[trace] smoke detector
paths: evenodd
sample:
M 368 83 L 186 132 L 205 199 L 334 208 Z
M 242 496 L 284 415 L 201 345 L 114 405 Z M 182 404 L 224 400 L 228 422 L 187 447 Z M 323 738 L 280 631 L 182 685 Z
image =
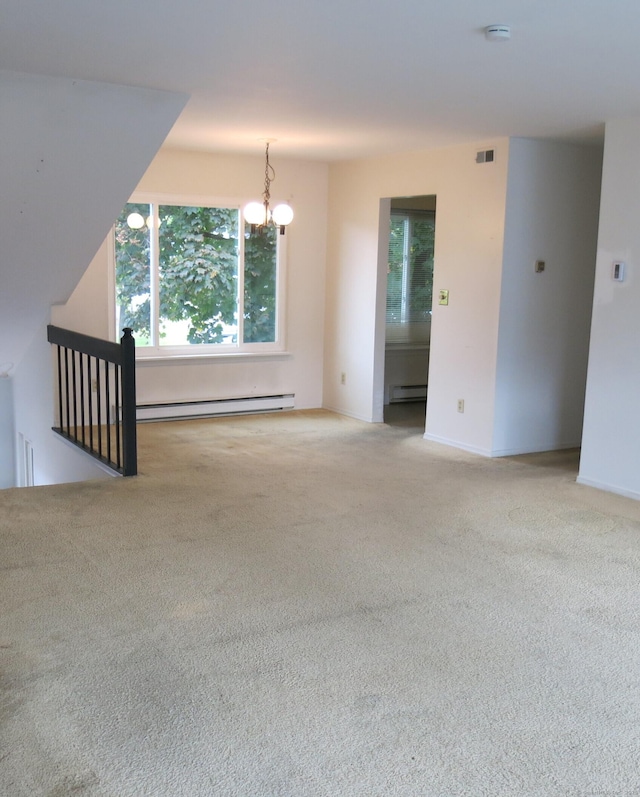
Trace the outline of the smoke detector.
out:
M 495 24 L 485 27 L 485 36 L 488 41 L 506 41 L 510 39 L 511 35 L 511 31 L 510 26 L 502 24 Z

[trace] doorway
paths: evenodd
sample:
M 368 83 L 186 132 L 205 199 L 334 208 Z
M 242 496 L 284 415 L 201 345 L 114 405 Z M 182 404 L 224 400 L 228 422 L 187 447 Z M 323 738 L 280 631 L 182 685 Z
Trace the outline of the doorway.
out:
M 388 242 L 386 264 L 386 288 L 384 354 L 384 423 L 424 432 L 425 427 L 431 326 L 436 208 L 436 195 L 419 196 L 390 198 L 388 206 L 389 210 L 386 222 L 381 213 L 381 224 L 388 224 Z

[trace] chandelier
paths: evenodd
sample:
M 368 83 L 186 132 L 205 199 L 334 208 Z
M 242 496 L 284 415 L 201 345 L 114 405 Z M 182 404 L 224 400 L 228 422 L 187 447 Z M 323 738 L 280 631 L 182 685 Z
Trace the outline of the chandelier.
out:
M 262 202 L 253 201 L 244 206 L 243 213 L 246 222 L 250 224 L 252 234 L 256 232 L 262 233 L 268 227 L 278 227 L 281 235 L 285 235 L 285 228 L 293 219 L 293 211 L 289 205 L 284 203 L 276 205 L 272 210 L 270 206 L 270 184 L 275 178 L 275 172 L 269 161 L 269 141 L 267 141 L 265 156 L 265 177 L 263 197 Z

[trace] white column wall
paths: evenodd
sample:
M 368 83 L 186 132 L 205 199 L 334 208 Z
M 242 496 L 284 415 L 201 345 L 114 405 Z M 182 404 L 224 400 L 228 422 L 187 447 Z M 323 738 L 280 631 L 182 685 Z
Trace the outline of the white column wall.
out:
M 640 118 L 611 121 L 606 126 L 597 256 L 580 472 L 578 481 L 640 500 Z M 626 264 L 625 282 L 614 282 L 611 275 L 613 262 L 619 260 Z
M 583 147 L 538 140 L 511 139 L 510 147 L 500 316 L 493 455 L 502 455 L 580 446 L 581 438 L 596 251 L 602 156 L 602 149 L 595 147 Z M 535 260 L 545 260 L 545 272 L 535 273 Z

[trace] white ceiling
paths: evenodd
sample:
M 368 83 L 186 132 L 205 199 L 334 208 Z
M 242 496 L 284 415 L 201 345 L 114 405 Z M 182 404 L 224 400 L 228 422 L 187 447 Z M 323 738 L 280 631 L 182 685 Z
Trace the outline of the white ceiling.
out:
M 330 160 L 373 155 L 504 136 L 538 136 L 585 140 L 600 136 L 606 119 L 640 114 L 640 10 L 632 0 L 338 0 L 101 0 L 5 0 L 0 17 L 0 68 L 186 92 L 191 98 L 166 143 L 173 146 L 219 151 L 262 152 L 261 138 L 277 139 L 277 155 Z M 513 38 L 507 43 L 487 43 L 482 30 L 491 23 L 510 24 Z

